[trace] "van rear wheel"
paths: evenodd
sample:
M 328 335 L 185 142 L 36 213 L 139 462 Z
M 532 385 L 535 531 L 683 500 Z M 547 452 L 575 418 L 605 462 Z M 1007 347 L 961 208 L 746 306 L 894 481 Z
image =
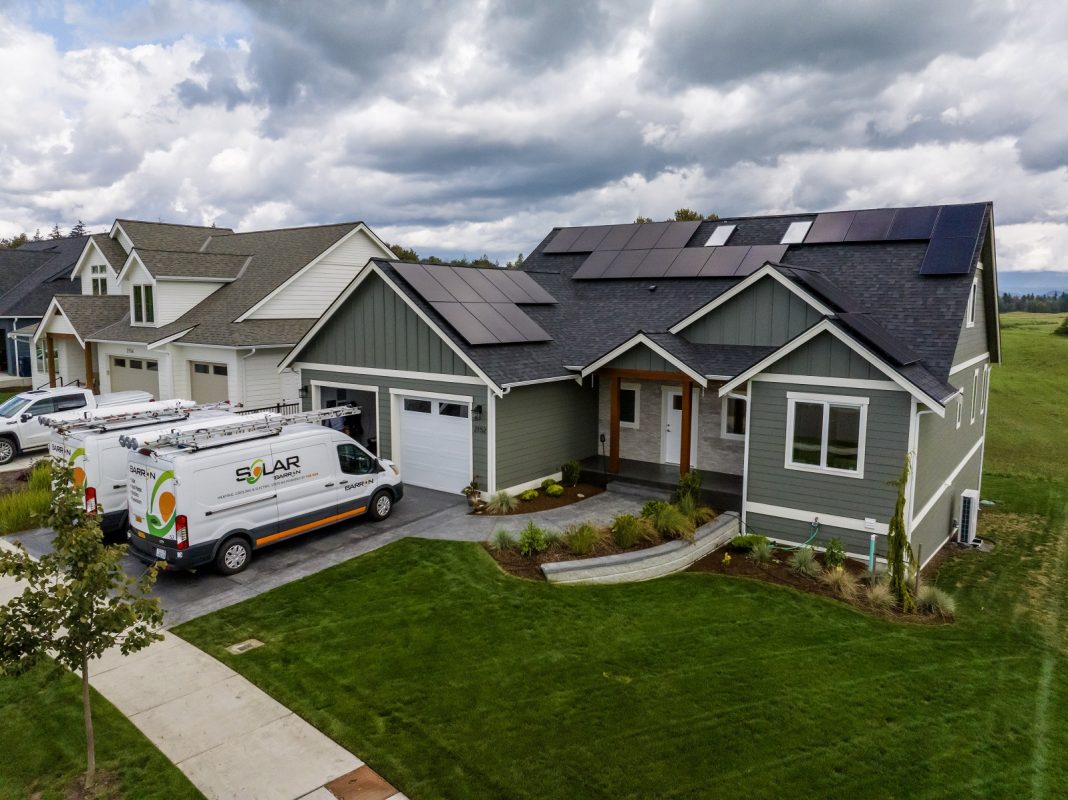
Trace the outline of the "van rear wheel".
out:
M 243 537 L 234 536 L 224 542 L 217 553 L 215 561 L 216 570 L 222 575 L 232 575 L 243 571 L 247 566 L 251 558 L 251 549 L 249 543 Z
M 383 490 L 373 496 L 370 505 L 370 515 L 375 521 L 379 521 L 388 517 L 392 511 L 393 501 L 392 495 L 387 491 Z

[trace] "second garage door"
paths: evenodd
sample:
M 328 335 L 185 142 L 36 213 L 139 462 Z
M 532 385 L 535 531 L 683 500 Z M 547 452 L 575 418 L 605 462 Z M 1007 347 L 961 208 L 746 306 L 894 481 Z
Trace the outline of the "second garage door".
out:
M 229 397 L 228 384 L 228 368 L 226 364 L 195 362 L 190 362 L 191 376 L 191 399 L 198 403 L 215 403 L 227 401 Z
M 110 371 L 111 391 L 115 392 L 136 390 L 148 392 L 155 398 L 159 399 L 159 371 L 158 362 L 154 360 L 124 357 L 112 357 Z
M 471 481 L 471 443 L 470 404 L 463 402 L 448 401 L 410 396 L 400 397 L 400 436 L 399 461 L 404 481 L 409 484 L 451 492 L 459 492 Z

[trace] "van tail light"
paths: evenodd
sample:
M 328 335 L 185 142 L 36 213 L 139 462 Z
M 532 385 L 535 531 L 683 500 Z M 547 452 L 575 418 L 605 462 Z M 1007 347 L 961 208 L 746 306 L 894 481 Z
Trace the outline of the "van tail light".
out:
M 177 540 L 177 550 L 184 550 L 188 548 L 188 534 L 187 519 L 186 515 L 178 515 L 176 518 L 176 523 L 175 527 Z
M 85 491 L 84 500 L 85 509 L 87 513 L 94 514 L 97 512 L 97 493 L 95 487 L 87 487 Z

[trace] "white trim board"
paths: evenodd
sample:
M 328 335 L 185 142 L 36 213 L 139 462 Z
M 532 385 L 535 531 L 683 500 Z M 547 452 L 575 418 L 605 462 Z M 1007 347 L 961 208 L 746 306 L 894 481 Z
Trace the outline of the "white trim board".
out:
M 542 483 L 545 479 L 550 478 L 557 482 L 562 481 L 562 471 L 548 474 L 542 477 L 504 488 L 503 490 L 513 495 L 532 488 L 540 488 Z
M 845 555 L 854 560 L 859 561 L 865 565 L 869 564 L 869 555 L 846 551 Z M 804 542 L 782 539 L 768 536 L 769 541 L 780 544 L 798 546 Z M 876 564 L 888 564 L 886 557 L 881 556 L 876 556 Z M 826 548 L 815 544 L 810 545 L 815 551 L 826 552 Z
M 960 371 L 964 370 L 977 364 L 990 359 L 990 354 L 987 352 L 963 362 L 952 366 L 949 374 L 952 375 Z
M 835 388 L 880 390 L 887 391 L 899 391 L 900 387 L 892 381 L 888 380 L 884 381 L 878 380 L 838 378 L 819 376 L 781 374 L 775 373 L 763 373 L 755 376 L 750 380 L 764 382 L 819 386 Z
M 452 383 L 485 386 L 485 382 L 478 377 L 447 374 L 427 373 L 410 371 L 369 368 L 296 361 L 278 368 L 278 373 L 289 367 L 305 370 L 311 370 L 377 377 L 419 380 L 427 380 L 445 383 Z
M 958 476 L 984 444 L 985 436 L 980 437 L 939 488 L 919 512 L 911 521 L 910 530 L 919 525 L 928 513 L 934 507 L 944 494 L 946 490 L 950 488 Z
M 476 398 L 472 395 L 457 395 L 412 389 L 389 388 L 389 394 L 392 396 L 406 397 L 416 399 L 427 399 L 467 404 L 471 405 L 473 411 L 473 406 L 477 404 Z
M 707 388 L 707 379 L 699 373 L 693 370 L 683 362 L 647 337 L 643 332 L 638 334 L 624 342 L 582 369 L 579 376 L 584 378 L 596 371 L 624 353 L 640 345 L 646 347 L 691 378 L 703 388 Z
M 831 395 L 788 391 L 786 395 L 787 403 L 787 413 L 784 469 L 859 479 L 863 479 L 865 470 L 866 440 L 869 398 L 843 395 Z M 825 466 L 830 445 L 830 409 L 834 405 L 860 408 L 858 433 L 857 470 L 852 470 Z M 822 417 L 820 464 L 808 464 L 793 461 L 793 455 L 795 438 L 796 408 L 797 403 L 819 405 L 824 409 Z
M 869 534 L 888 535 L 888 524 L 872 520 L 873 528 L 867 527 L 869 523 L 862 519 L 840 516 L 809 510 L 790 508 L 755 502 L 745 502 L 746 513 L 754 513 L 802 522 L 811 523 L 816 520 L 822 525 Z
M 501 387 L 506 395 L 512 388 L 518 388 L 527 386 L 551 383 L 556 382 L 569 381 L 578 377 L 581 381 L 581 376 L 570 374 L 569 375 L 523 381 L 502 383 Z
M 376 430 L 375 428 L 375 437 L 377 446 L 381 451 L 381 413 L 379 405 L 379 387 L 373 386 L 330 381 L 322 381 L 312 380 L 309 384 L 309 392 L 313 410 L 318 410 L 320 406 L 320 398 L 318 389 L 323 387 L 330 388 L 341 388 L 374 393 Z

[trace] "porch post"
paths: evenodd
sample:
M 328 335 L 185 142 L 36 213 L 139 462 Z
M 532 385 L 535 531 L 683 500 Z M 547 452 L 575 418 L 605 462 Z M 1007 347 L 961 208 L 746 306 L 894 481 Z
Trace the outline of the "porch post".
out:
M 692 397 L 692 383 L 689 379 L 685 379 L 681 382 L 682 388 L 682 426 L 680 448 L 680 476 L 686 475 L 690 468 L 691 458 Z
M 618 473 L 620 466 L 620 409 L 619 398 L 621 379 L 615 371 L 608 371 L 607 375 L 610 394 L 610 421 L 609 444 L 609 472 Z
M 86 341 L 84 351 L 84 361 L 86 377 L 86 387 L 92 391 L 95 391 L 94 356 L 92 342 Z
M 56 388 L 56 382 L 55 359 L 54 361 L 55 351 L 54 341 L 51 334 L 46 334 L 46 357 L 50 388 Z

